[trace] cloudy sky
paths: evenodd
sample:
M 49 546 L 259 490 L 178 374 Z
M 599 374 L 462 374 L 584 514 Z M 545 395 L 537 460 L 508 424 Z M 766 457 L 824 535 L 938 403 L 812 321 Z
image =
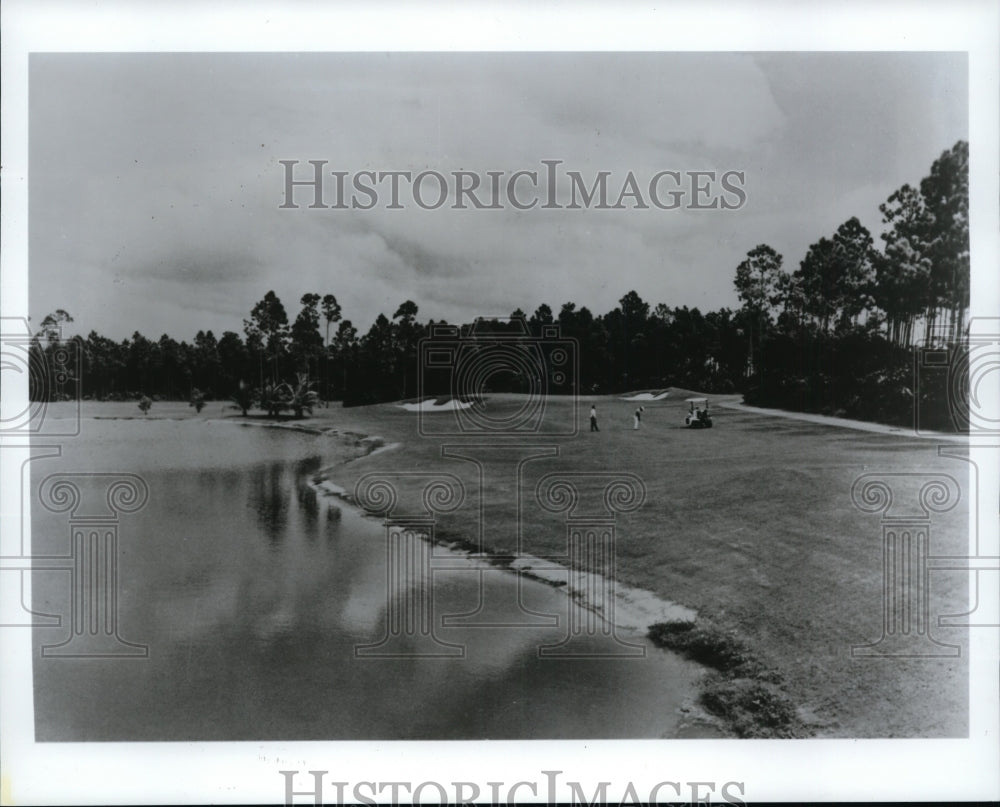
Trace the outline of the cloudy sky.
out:
M 30 310 L 35 323 L 55 307 L 69 310 L 76 330 L 123 338 L 138 330 L 153 339 L 164 333 L 189 341 L 198 329 L 242 331 L 242 320 L 268 289 L 275 289 L 293 318 L 303 292 L 335 293 L 347 317 L 364 332 L 380 311 L 390 316 L 407 297 L 419 304 L 421 318 L 462 320 L 572 301 L 604 314 L 631 288 L 650 301 L 712 309 L 737 304 L 731 280 L 747 250 L 765 241 L 784 255 L 787 269 L 795 269 L 810 244 L 855 214 L 877 236 L 881 229 L 878 205 L 903 183 L 918 183 L 940 153 L 968 135 L 966 58 L 962 54 L 836 53 L 766 54 L 635 53 L 631 54 L 32 54 L 30 65 Z M 739 210 L 420 210 L 279 209 L 284 193 L 282 160 L 328 160 L 327 170 L 476 171 L 540 170 L 540 160 L 555 159 L 588 178 L 607 170 L 614 196 L 630 170 L 642 181 L 663 170 L 744 170 L 747 201 Z

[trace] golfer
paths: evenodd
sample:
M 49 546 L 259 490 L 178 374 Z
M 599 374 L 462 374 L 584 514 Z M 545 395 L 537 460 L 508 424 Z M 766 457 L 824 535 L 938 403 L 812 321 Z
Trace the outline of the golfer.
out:
M 597 423 L 597 418 L 596 405 L 592 405 L 590 412 L 590 432 L 599 432 L 600 430 Z
M 640 406 L 635 410 L 634 417 L 634 421 L 633 430 L 639 430 L 640 426 L 642 412 L 644 411 L 644 407 Z

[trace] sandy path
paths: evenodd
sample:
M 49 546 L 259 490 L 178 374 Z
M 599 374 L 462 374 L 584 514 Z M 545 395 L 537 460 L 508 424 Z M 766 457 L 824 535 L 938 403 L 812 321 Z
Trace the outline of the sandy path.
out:
M 917 432 L 911 429 L 869 422 L 809 413 L 757 407 L 731 401 L 719 401 L 716 406 L 753 413 L 773 416 L 825 425 L 910 438 L 914 437 L 918 438 L 959 443 L 967 443 L 969 438 L 965 435 L 951 434 L 937 432 Z

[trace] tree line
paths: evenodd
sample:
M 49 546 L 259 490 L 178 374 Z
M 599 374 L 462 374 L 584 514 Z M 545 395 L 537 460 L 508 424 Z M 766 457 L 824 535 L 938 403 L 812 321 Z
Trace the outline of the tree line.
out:
M 575 348 L 579 363 L 570 375 L 553 373 L 546 354 L 538 374 L 546 376 L 550 392 L 611 394 L 636 389 L 676 386 L 713 393 L 743 392 L 748 402 L 899 422 L 911 417 L 916 399 L 913 378 L 914 352 L 922 346 L 962 341 L 969 302 L 968 145 L 961 141 L 940 156 L 918 186 L 903 185 L 882 204 L 882 249 L 855 216 L 810 246 L 794 272 L 785 270 L 783 256 L 765 243 L 752 248 L 735 269 L 734 285 L 742 307 L 708 312 L 686 306 L 652 305 L 630 290 L 613 310 L 600 314 L 569 300 L 555 310 L 543 302 L 529 315 L 517 308 L 506 322 L 464 323 L 442 336 L 444 322 L 419 322 L 417 304 L 407 298 L 388 316 L 380 313 L 364 334 L 345 317 L 335 294 L 304 293 L 293 318 L 274 291 L 269 291 L 248 313 L 242 333 L 198 331 L 190 343 L 165 335 L 154 341 L 138 332 L 118 342 L 95 332 L 65 340 L 59 334 L 73 318 L 61 309 L 45 319 L 30 348 L 45 371 L 32 382 L 32 398 L 64 396 L 66 383 L 54 380 L 56 352 L 70 343 L 68 377 L 79 379 L 79 391 L 86 400 L 232 398 L 241 409 L 259 408 L 274 414 L 286 408 L 300 412 L 321 400 L 354 405 L 450 393 L 448 373 L 420 376 L 420 340 L 440 339 L 443 345 L 456 338 L 483 351 L 505 332 L 545 345 L 553 325 Z M 529 367 L 513 366 L 489 376 L 489 391 L 525 391 L 538 381 Z M 944 406 L 938 391 L 931 408 Z
M 879 250 L 868 230 L 853 217 L 810 246 L 794 272 L 783 269 L 783 257 L 766 243 L 753 248 L 736 269 L 735 285 L 747 320 L 747 378 L 743 386 L 746 402 L 806 411 L 827 412 L 909 426 L 919 414 L 922 428 L 955 428 L 947 388 L 964 389 L 968 382 L 921 370 L 920 348 L 945 348 L 949 364 L 964 373 L 970 286 L 968 191 L 969 160 L 968 143 L 960 141 L 939 156 L 918 186 L 904 185 L 879 206 L 884 227 Z
M 333 306 L 330 317 L 316 304 L 319 294 L 303 294 L 296 318 L 290 318 L 280 298 L 271 290 L 253 307 L 242 334 L 226 330 L 219 338 L 211 331 L 199 331 L 190 343 L 164 335 L 154 341 L 138 332 L 119 342 L 92 332 L 66 340 L 77 347 L 70 355 L 79 355 L 80 393 L 85 400 L 130 400 L 146 394 L 154 399 L 188 400 L 194 389 L 211 399 L 231 399 L 242 390 L 266 391 L 270 387 L 307 380 L 321 399 L 350 405 L 411 398 L 419 393 L 444 395 L 454 390 L 443 376 L 418 376 L 420 340 L 433 339 L 449 345 L 456 340 L 486 346 L 501 337 L 504 345 L 515 339 L 548 346 L 546 326 L 558 326 L 558 336 L 550 344 L 571 344 L 579 362 L 561 385 L 548 382 L 552 392 L 615 392 L 635 387 L 675 383 L 721 391 L 735 391 L 746 360 L 744 313 L 725 310 L 703 314 L 696 308 L 651 306 L 634 291 L 627 292 L 615 309 L 601 316 L 567 301 L 557 312 L 541 303 L 530 316 L 517 309 L 506 319 L 484 323 L 465 323 L 448 332 L 445 321 L 418 322 L 418 305 L 409 299 L 400 304 L 391 318 L 381 313 L 363 334 Z M 490 376 L 491 391 L 521 391 L 539 379 L 528 377 L 533 365 L 512 367 Z M 33 343 L 41 365 L 55 365 L 52 355 L 66 343 L 53 333 L 39 333 Z

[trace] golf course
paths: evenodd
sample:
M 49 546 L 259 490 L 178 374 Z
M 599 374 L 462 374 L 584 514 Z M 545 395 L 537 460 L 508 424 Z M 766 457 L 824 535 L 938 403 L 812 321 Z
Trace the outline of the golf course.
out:
M 968 547 L 968 464 L 960 459 L 962 445 L 899 432 L 864 432 L 821 417 L 812 422 L 739 408 L 739 396 L 709 396 L 714 428 L 684 429 L 689 391 L 672 389 L 667 397 L 643 396 L 641 429 L 632 428 L 637 401 L 621 396 L 550 397 L 537 403 L 517 394 L 487 395 L 479 404 L 478 432 L 442 402 L 418 412 L 396 403 L 351 408 L 319 407 L 308 419 L 278 421 L 238 415 L 222 403 L 209 403 L 201 413 L 178 403 L 155 403 L 147 418 L 221 420 L 234 426 L 233 440 L 240 440 L 239 424 L 311 431 L 329 437 L 331 461 L 312 480 L 351 501 L 356 483 L 368 474 L 391 474 L 401 512 L 415 512 L 427 473 L 448 473 L 462 480 L 466 499 L 458 509 L 438 515 L 434 539 L 516 570 L 519 556 L 567 563 L 566 516 L 536 505 L 536 485 L 552 473 L 590 473 L 596 485 L 623 473 L 640 478 L 646 490 L 643 506 L 615 517 L 614 578 L 623 589 L 642 591 L 695 616 L 689 628 L 720 653 L 740 656 L 739 664 L 713 664 L 711 647 L 688 655 L 706 664 L 703 698 L 691 707 L 694 716 L 733 736 L 902 737 L 964 737 L 968 723 L 967 633 L 965 628 L 938 626 L 938 616 L 967 611 L 967 574 L 931 571 L 929 581 L 930 632 L 936 641 L 961 648 L 959 654 L 942 658 L 859 656 L 850 648 L 877 642 L 883 630 L 883 557 L 881 516 L 860 510 L 852 501 L 852 487 L 862 474 L 936 474 L 957 479 L 962 497 L 956 507 L 931 517 L 930 554 L 963 555 Z M 82 417 L 143 419 L 135 404 L 83 402 Z M 481 424 L 511 424 L 529 409 L 537 415 L 523 434 L 483 433 Z M 582 477 L 580 502 L 601 493 Z M 590 406 L 596 407 L 600 431 L 589 431 Z M 901 507 L 918 507 L 904 501 L 906 490 L 897 493 Z M 478 452 L 484 457 L 480 463 L 461 458 Z M 665 642 L 685 653 L 685 644 Z M 750 694 L 737 704 L 732 694 Z

